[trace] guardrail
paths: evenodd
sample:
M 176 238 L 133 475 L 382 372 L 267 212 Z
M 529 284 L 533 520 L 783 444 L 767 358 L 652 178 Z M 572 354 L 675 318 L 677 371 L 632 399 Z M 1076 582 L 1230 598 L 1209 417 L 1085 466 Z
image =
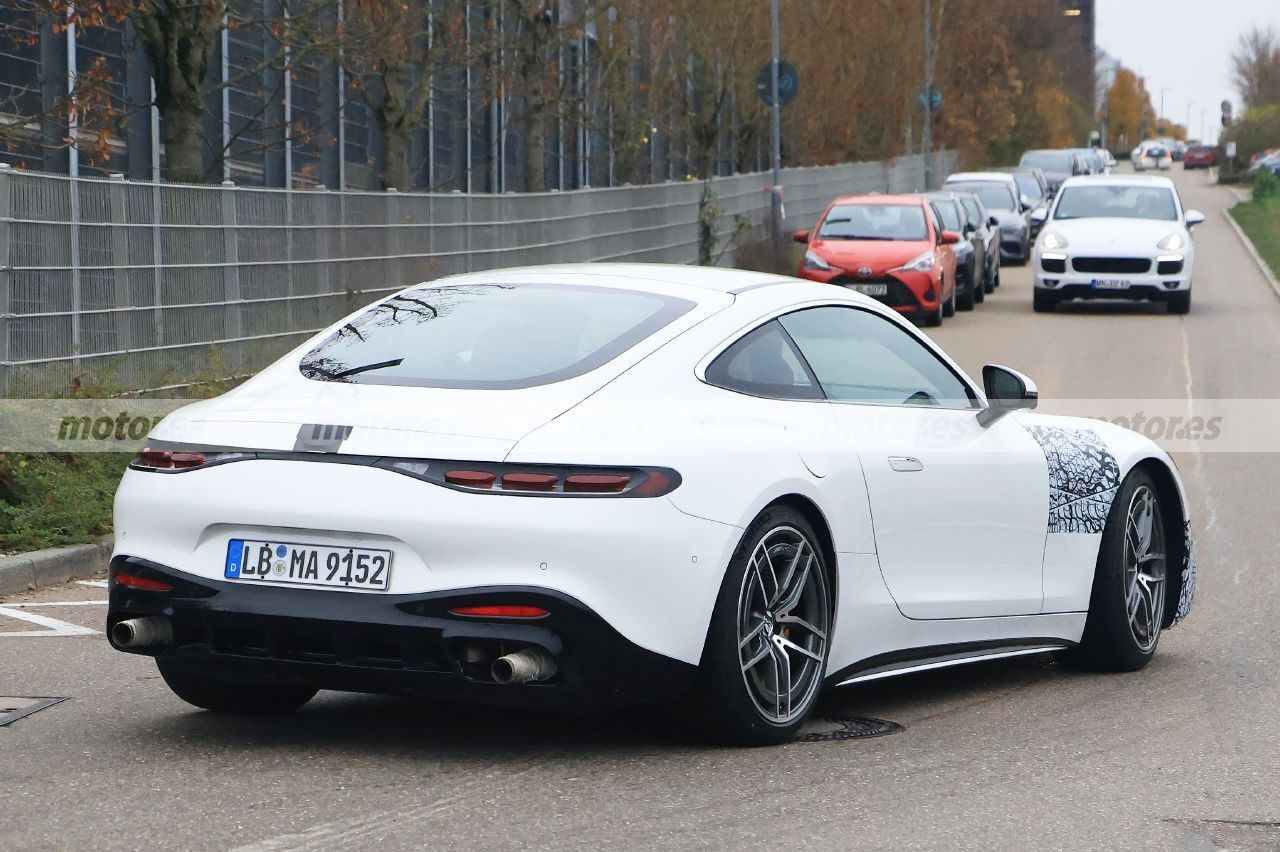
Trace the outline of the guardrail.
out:
M 0 167 L 0 397 L 57 395 L 82 378 L 107 376 L 114 387 L 138 389 L 254 370 L 358 306 L 407 285 L 459 272 L 554 262 L 619 261 L 694 263 L 698 257 L 699 181 L 531 194 L 429 194 L 363 193 L 146 183 L 42 174 Z M 861 163 L 783 170 L 787 227 L 808 227 L 833 195 L 855 192 L 919 190 L 924 179 L 922 158 L 910 156 L 893 163 Z M 728 240 L 740 216 L 759 227 L 769 212 L 769 175 L 758 173 L 713 179 L 712 190 L 723 213 L 717 221 L 718 240 Z M 939 174 L 946 174 L 953 157 L 937 154 Z

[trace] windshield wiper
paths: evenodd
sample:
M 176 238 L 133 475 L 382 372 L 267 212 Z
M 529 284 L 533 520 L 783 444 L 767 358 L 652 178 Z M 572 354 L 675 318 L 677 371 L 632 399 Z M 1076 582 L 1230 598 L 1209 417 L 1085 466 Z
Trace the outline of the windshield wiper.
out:
M 332 372 L 312 365 L 309 369 L 324 376 L 329 380 L 334 381 L 359 374 L 400 365 L 405 358 L 398 358 L 354 367 L 336 372 Z

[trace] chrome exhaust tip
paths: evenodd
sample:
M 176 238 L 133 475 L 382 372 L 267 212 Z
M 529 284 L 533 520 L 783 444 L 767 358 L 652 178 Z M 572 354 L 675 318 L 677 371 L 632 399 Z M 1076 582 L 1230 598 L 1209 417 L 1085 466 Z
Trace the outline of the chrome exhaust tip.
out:
M 110 635 L 112 642 L 119 648 L 141 648 L 169 644 L 172 639 L 172 628 L 167 619 L 159 616 L 150 616 L 123 620 L 117 623 L 111 628 Z
M 557 667 L 553 658 L 543 650 L 535 648 L 526 648 L 498 658 L 491 665 L 490 672 L 492 679 L 499 684 L 521 684 L 546 680 L 555 675 Z

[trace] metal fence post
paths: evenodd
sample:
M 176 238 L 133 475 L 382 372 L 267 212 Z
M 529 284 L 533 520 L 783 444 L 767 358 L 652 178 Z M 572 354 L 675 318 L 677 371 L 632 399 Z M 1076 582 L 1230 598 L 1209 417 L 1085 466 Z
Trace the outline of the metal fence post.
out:
M 82 343 L 82 314 L 83 306 L 81 280 L 80 225 L 79 177 L 68 177 L 67 184 L 69 194 L 70 234 L 71 298 L 71 353 L 74 357 L 72 362 L 78 370 L 82 365 L 81 353 Z
M 221 183 L 222 221 L 224 248 L 223 265 L 225 316 L 225 336 L 228 341 L 239 341 L 243 336 L 241 293 L 239 276 L 238 239 L 237 190 L 233 182 L 228 180 Z M 241 365 L 242 347 L 238 346 L 231 350 L 236 354 L 227 359 L 228 367 L 235 372 Z
M 113 324 L 116 336 L 116 349 L 129 350 L 134 347 L 132 315 L 126 310 L 131 304 L 129 281 L 129 271 L 130 261 L 128 249 L 126 190 L 123 174 L 113 174 L 109 190 L 111 225 L 111 245 L 113 273 L 113 307 L 120 309 Z
M 6 163 L 0 163 L 0 398 L 8 398 L 11 366 L 10 332 L 11 316 L 12 261 L 9 250 L 11 221 L 11 210 L 10 191 L 12 179 L 12 168 Z

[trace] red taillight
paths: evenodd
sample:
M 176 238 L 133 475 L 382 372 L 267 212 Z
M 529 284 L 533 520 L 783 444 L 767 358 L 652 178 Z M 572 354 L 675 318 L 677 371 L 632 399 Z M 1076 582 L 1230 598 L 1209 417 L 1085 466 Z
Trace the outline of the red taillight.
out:
M 144 448 L 134 457 L 133 466 L 156 469 L 186 469 L 200 466 L 206 463 L 205 455 L 200 452 L 176 452 L 165 450 L 153 450 L 149 448 Z
M 558 481 L 558 477 L 551 474 L 529 473 L 507 473 L 502 476 L 501 484 L 504 490 L 551 492 L 555 491 Z
M 662 470 L 656 469 L 647 470 L 646 480 L 630 492 L 636 496 L 645 497 L 661 496 L 672 490 L 678 483 L 672 476 Z
M 129 574 L 119 573 L 113 578 L 115 582 L 121 585 L 144 590 L 157 591 L 173 591 L 173 586 L 165 583 Z
M 496 480 L 496 475 L 490 472 L 466 470 L 454 470 L 445 473 L 445 481 L 451 484 L 474 488 L 487 489 L 492 488 Z
M 622 475 L 575 474 L 564 478 L 564 491 L 576 493 L 618 493 L 624 491 L 630 481 L 630 476 Z
M 517 605 L 492 605 L 488 606 L 481 606 L 450 608 L 449 612 L 454 615 L 478 617 L 522 618 L 539 618 L 549 615 L 549 611 L 540 607 Z

